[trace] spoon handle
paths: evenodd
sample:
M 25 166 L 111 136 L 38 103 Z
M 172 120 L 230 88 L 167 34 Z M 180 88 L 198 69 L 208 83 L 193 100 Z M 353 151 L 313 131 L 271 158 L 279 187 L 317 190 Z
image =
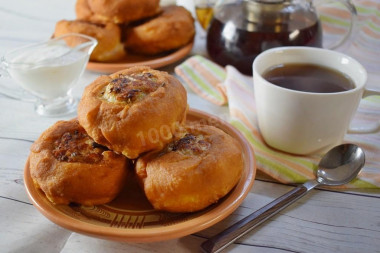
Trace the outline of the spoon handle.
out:
M 310 181 L 306 183 L 297 187 L 278 198 L 271 202 L 265 206 L 244 218 L 223 231 L 204 242 L 201 246 L 204 252 L 218 252 L 222 250 L 247 233 L 257 226 L 288 206 L 306 194 L 310 190 L 315 187 L 319 183 L 316 181 Z

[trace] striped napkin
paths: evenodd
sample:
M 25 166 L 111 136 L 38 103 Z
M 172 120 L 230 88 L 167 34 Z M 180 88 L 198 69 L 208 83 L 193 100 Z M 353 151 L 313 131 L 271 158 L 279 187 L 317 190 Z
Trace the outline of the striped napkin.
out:
M 238 129 L 246 138 L 252 146 L 255 152 L 259 178 L 277 181 L 283 183 L 302 183 L 314 178 L 318 163 L 321 157 L 316 155 L 312 156 L 301 156 L 293 155 L 272 149 L 264 141 L 259 131 L 256 119 L 256 111 L 253 92 L 253 82 L 252 77 L 243 75 L 231 65 L 224 68 L 201 56 L 197 55 L 190 58 L 175 68 L 176 74 L 196 93 L 206 99 L 218 105 L 226 105 L 228 100 L 228 106 L 230 114 L 230 123 Z M 356 143 L 365 150 L 367 161 L 365 166 L 357 179 L 349 184 L 342 187 L 345 188 L 380 188 L 380 133 L 374 134 L 347 134 L 344 142 Z M 363 124 L 380 119 L 380 97 L 373 96 L 363 100 L 355 118 L 353 124 Z

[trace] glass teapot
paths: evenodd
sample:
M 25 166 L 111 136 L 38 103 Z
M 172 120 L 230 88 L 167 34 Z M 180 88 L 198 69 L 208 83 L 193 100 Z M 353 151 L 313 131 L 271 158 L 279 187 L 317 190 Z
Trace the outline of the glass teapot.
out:
M 285 46 L 302 46 L 323 47 L 323 36 L 321 23 L 315 7 L 312 0 L 219 0 L 214 7 L 214 17 L 209 27 L 207 34 L 207 50 L 211 58 L 216 62 L 222 65 L 233 65 L 241 72 L 248 75 L 252 75 L 252 63 L 255 57 L 263 51 L 274 47 Z M 349 37 L 352 31 L 356 16 L 356 10 L 349 0 L 318 0 L 316 4 L 318 6 L 323 3 L 337 4 L 338 3 L 345 6 L 351 15 L 350 26 L 345 35 L 328 47 L 331 49 L 336 48 L 343 44 Z

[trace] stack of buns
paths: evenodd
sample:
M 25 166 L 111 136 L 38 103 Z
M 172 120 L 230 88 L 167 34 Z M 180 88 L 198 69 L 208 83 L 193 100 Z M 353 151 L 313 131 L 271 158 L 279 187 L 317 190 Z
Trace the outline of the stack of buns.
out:
M 195 34 L 194 20 L 190 12 L 184 8 L 179 6 L 170 6 L 160 7 L 160 0 L 77 0 L 75 8 L 77 20 L 62 20 L 57 22 L 53 36 L 56 37 L 69 33 L 81 33 L 96 38 L 99 42 L 90 57 L 90 61 L 106 62 L 117 61 L 126 57 L 129 52 L 145 55 L 156 55 L 177 49 L 191 42 Z
M 147 198 L 155 209 L 173 212 L 192 212 L 200 210 L 216 202 L 230 191 L 239 181 L 244 166 L 241 147 L 236 140 L 221 130 L 213 126 L 186 123 L 186 115 L 188 108 L 186 91 L 178 79 L 168 73 L 141 66 L 123 70 L 110 75 L 101 76 L 86 87 L 78 107 L 78 118 L 67 121 L 59 121 L 44 132 L 31 147 L 30 160 L 30 172 L 35 186 L 43 191 L 49 200 L 56 204 L 68 204 L 73 202 L 85 205 L 105 204 L 115 198 L 126 185 L 126 177 L 135 174 Z

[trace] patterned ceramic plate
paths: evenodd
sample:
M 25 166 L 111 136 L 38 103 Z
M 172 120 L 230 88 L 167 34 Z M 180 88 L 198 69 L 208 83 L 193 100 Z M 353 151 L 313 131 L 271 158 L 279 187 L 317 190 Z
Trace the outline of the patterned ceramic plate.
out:
M 189 44 L 182 47 L 177 50 L 155 56 L 147 56 L 130 53 L 123 59 L 117 62 L 108 63 L 102 62 L 89 62 L 86 69 L 90 70 L 103 73 L 112 73 L 132 66 L 141 65 L 148 66 L 152 68 L 157 68 L 166 66 L 175 62 L 183 58 L 191 52 L 193 46 L 193 42 L 189 43 Z
M 133 178 L 127 183 L 125 188 L 115 200 L 105 205 L 92 206 L 70 205 L 54 205 L 46 198 L 43 192 L 34 188 L 29 169 L 29 161 L 25 164 L 24 180 L 28 195 L 36 208 L 51 221 L 67 229 L 80 233 L 96 237 L 113 240 L 135 242 L 146 242 L 166 240 L 185 236 L 207 228 L 220 221 L 233 212 L 242 202 L 252 187 L 256 173 L 254 155 L 250 146 L 243 136 L 229 124 L 209 114 L 192 109 L 188 111 L 187 120 L 196 124 L 209 124 L 218 127 L 237 139 L 242 146 L 245 165 L 242 177 L 234 189 L 226 196 L 217 203 L 201 211 L 193 213 L 171 213 L 154 210 Z

